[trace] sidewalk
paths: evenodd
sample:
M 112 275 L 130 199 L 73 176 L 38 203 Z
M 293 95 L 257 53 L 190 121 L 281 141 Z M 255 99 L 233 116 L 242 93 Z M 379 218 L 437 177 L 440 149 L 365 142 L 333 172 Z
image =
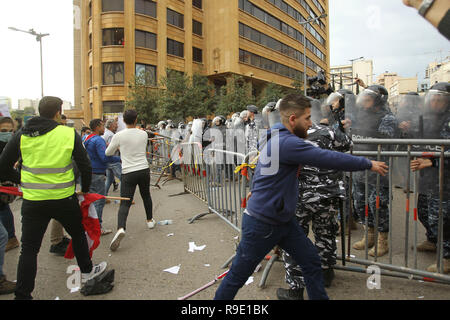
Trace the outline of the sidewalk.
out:
M 212 213 L 189 225 L 187 220 L 200 213 L 208 212 L 206 204 L 189 194 L 170 197 L 183 191 L 183 184 L 178 181 L 168 181 L 161 190 L 151 187 L 155 221 L 170 219 L 175 222 L 171 225 L 158 225 L 150 231 L 146 226 L 143 205 L 138 190 L 135 197 L 136 204 L 131 207 L 127 225 L 127 233 L 117 252 L 110 252 L 109 245 L 114 233 L 102 237 L 100 246 L 94 251 L 93 262 L 107 261 L 109 269 L 115 269 L 115 287 L 109 294 L 85 297 L 79 291 L 72 294 L 65 284 L 69 276 L 66 272 L 68 266 L 76 264 L 76 260 L 69 260 L 49 253 L 50 241 L 48 231 L 44 238 L 38 260 L 38 270 L 33 298 L 37 300 L 53 300 L 57 297 L 62 300 L 90 300 L 94 299 L 109 300 L 174 300 L 204 285 L 226 270 L 220 268 L 226 260 L 234 254 L 237 232 Z M 369 275 L 344 271 L 336 271 L 336 277 L 332 287 L 326 290 L 331 299 L 361 299 L 366 300 L 385 299 L 389 300 L 398 299 L 420 300 L 425 299 L 450 299 L 450 286 L 388 277 L 381 277 L 381 290 L 368 290 L 366 284 Z M 280 287 L 287 288 L 284 279 L 284 271 L 282 263 L 276 261 L 269 275 L 264 290 L 258 287 L 266 261 L 262 261 L 263 267 L 258 273 L 253 274 L 254 281 L 240 290 L 235 299 L 256 300 L 276 299 L 276 289 Z M 16 271 L 20 250 L 14 249 L 6 253 L 4 271 L 9 280 L 16 280 Z M 106 205 L 103 214 L 104 226 L 115 231 L 119 204 L 112 202 Z M 211 300 L 219 284 L 216 284 L 189 299 L 193 300 Z M 20 211 L 21 201 L 17 201 L 11 206 L 15 216 L 16 232 L 19 239 L 21 234 Z M 198 246 L 207 245 L 202 251 L 188 252 L 190 242 L 194 242 Z M 178 275 L 166 272 L 162 270 L 181 264 Z M 428 253 L 425 258 L 419 256 L 425 264 L 434 259 L 434 255 Z M 362 235 L 362 227 L 351 238 L 356 239 Z M 2 295 L 0 300 L 13 299 L 14 295 Z M 117 191 L 109 195 L 120 195 Z M 421 238 L 424 232 L 420 228 Z

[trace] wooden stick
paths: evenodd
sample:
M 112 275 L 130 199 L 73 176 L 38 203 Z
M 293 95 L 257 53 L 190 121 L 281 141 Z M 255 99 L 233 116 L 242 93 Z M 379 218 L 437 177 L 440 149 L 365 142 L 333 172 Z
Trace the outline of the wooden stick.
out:
M 127 201 L 131 200 L 130 198 L 120 197 L 109 196 L 105 196 L 105 199 L 114 200 L 122 200 Z M 80 191 L 76 192 L 77 195 L 83 195 L 84 193 Z M 133 202 L 134 204 L 134 201 Z

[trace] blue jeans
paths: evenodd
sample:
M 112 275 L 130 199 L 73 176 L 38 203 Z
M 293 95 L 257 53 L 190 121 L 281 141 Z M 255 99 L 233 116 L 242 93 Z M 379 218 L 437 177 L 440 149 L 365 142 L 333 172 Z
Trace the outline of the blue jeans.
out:
M 8 233 L 3 225 L 1 219 L 0 221 L 0 276 L 3 276 L 3 268 L 4 260 L 5 248 L 8 241 Z
M 105 190 L 105 184 L 106 176 L 102 174 L 92 174 L 92 179 L 90 188 L 89 192 L 92 193 L 96 193 L 102 195 L 106 195 Z M 94 202 L 95 209 L 96 209 L 100 224 L 101 226 L 102 224 L 102 216 L 103 210 L 105 203 L 105 199 L 101 199 Z
M 5 229 L 7 230 L 8 234 L 8 239 L 14 238 L 15 236 L 15 232 L 14 217 L 8 204 L 0 204 L 0 219 Z
M 108 163 L 107 168 L 106 175 L 105 194 L 106 196 L 109 192 L 109 189 L 115 178 L 116 176 L 120 181 L 121 179 L 121 175 L 122 171 L 121 164 L 120 162 L 116 163 Z
M 304 278 L 309 299 L 313 300 L 328 299 L 324 284 L 320 258 L 317 250 L 313 243 L 307 238 L 294 215 L 289 222 L 281 225 L 270 225 L 244 213 L 242 220 L 242 237 L 230 270 L 224 279 L 216 292 L 214 299 L 219 300 L 230 300 L 234 298 L 238 291 L 245 283 L 268 252 L 278 245 L 292 256 L 304 272 Z

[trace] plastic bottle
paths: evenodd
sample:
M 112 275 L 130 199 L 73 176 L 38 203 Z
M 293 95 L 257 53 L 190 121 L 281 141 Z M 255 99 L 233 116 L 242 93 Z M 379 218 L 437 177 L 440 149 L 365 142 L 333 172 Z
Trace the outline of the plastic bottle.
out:
M 161 225 L 169 225 L 173 223 L 173 220 L 161 220 L 163 221 L 159 221 L 158 224 Z

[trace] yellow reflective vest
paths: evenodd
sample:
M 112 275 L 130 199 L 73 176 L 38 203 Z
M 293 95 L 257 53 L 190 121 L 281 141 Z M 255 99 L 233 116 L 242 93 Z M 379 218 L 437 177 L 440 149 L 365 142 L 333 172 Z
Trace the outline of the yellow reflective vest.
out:
M 63 199 L 72 196 L 75 192 L 75 179 L 72 161 L 72 155 L 74 147 L 75 137 L 75 129 L 60 125 L 42 136 L 32 137 L 21 135 L 20 146 L 22 158 L 21 181 L 21 187 L 24 199 L 34 201 Z

